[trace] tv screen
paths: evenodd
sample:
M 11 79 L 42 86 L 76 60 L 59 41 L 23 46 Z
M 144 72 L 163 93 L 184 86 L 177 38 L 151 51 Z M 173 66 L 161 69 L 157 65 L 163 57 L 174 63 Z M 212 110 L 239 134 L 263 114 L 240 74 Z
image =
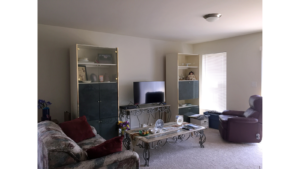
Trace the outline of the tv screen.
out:
M 163 81 L 150 81 L 146 82 L 133 82 L 134 98 L 134 105 L 139 104 L 156 103 L 160 103 L 165 102 L 165 82 Z

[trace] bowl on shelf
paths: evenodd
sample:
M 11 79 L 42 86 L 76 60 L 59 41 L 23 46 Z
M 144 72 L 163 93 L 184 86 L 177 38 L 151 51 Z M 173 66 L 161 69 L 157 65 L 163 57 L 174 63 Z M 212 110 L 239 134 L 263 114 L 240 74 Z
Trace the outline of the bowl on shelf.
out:
M 88 58 L 79 58 L 78 60 L 78 64 L 84 64 L 95 63 L 90 61 L 89 62 Z
M 91 81 L 81 81 L 84 83 L 91 83 Z

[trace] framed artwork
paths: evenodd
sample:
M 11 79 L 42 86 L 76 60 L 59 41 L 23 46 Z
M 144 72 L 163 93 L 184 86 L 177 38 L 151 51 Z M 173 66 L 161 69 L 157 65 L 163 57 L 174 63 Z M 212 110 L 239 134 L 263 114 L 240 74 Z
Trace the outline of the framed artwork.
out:
M 95 63 L 112 63 L 113 59 L 112 60 L 112 55 L 110 54 L 98 54 L 98 56 L 96 58 Z
M 87 75 L 86 66 L 82 65 L 78 65 L 78 81 L 85 81 L 89 80 L 87 79 Z

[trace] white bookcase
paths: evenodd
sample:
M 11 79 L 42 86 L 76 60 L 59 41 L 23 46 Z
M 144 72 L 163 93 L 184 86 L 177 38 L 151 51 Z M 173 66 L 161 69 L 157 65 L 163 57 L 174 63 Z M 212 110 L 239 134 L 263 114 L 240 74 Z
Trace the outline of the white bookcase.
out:
M 70 48 L 70 84 L 71 106 L 71 113 L 72 119 L 83 116 L 85 116 L 88 123 L 96 129 L 99 134 L 107 140 L 118 135 L 118 130 L 117 126 L 118 120 L 118 112 L 119 104 L 118 99 L 119 91 L 118 93 L 119 86 L 118 79 L 118 49 L 114 48 L 98 47 L 89 45 L 77 44 Z
M 196 54 L 177 53 L 175 54 L 167 54 L 166 57 L 166 103 L 171 105 L 171 110 L 172 114 L 171 117 L 171 121 L 174 121 L 176 115 L 186 115 L 186 119 L 189 114 L 199 114 L 200 99 L 200 83 L 199 79 L 201 72 L 201 59 L 200 55 Z M 181 76 L 187 77 L 190 71 L 193 71 L 196 78 L 196 80 L 180 80 Z M 188 103 L 192 105 L 183 106 Z

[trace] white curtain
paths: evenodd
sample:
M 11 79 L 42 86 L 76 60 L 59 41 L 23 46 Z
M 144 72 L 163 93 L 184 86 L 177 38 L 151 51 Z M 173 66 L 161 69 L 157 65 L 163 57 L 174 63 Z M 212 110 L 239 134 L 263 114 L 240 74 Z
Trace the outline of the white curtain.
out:
M 226 110 L 226 76 L 227 72 L 226 63 L 226 57 L 227 53 L 225 51 L 224 53 L 208 54 L 202 56 L 202 82 L 201 99 L 201 103 L 200 105 L 201 109 L 215 110 L 221 112 L 225 110 Z

